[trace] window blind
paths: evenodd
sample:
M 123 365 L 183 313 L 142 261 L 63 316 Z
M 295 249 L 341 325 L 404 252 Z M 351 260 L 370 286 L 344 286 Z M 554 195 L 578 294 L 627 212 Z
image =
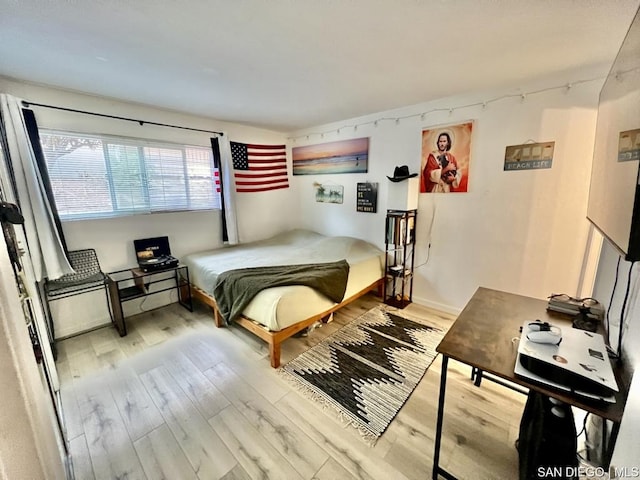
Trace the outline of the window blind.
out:
M 221 209 L 219 174 L 213 163 L 211 148 L 173 144 L 163 144 L 147 140 L 49 131 L 45 130 L 40 132 L 41 141 L 51 182 L 57 209 L 62 220 L 98 218 L 161 212 Z

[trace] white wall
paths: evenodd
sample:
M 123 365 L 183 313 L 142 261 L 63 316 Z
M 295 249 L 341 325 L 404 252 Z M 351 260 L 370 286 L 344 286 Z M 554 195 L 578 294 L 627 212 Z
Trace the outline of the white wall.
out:
M 409 165 L 411 172 L 419 172 L 421 160 L 421 130 L 429 127 L 474 120 L 468 193 L 420 194 L 418 210 L 414 301 L 448 311 L 458 312 L 480 285 L 541 298 L 557 292 L 576 294 L 583 289 L 582 271 L 590 228 L 585 216 L 599 91 L 603 80 L 590 81 L 569 88 L 551 88 L 565 85 L 573 79 L 552 80 L 517 92 L 522 93 L 551 87 L 549 91 L 487 103 L 487 107 L 456 108 L 465 105 L 485 102 L 513 92 L 492 92 L 487 94 L 452 98 L 317 127 L 308 131 L 294 132 L 292 146 L 321 143 L 347 138 L 370 137 L 369 173 L 365 174 L 294 176 L 293 181 L 301 204 L 303 224 L 325 233 L 352 234 L 383 247 L 384 218 L 390 177 L 396 165 Z M 505 146 L 531 142 L 556 141 L 552 169 L 503 172 Z M 355 212 L 355 183 L 363 181 L 379 182 L 378 214 Z M 345 185 L 344 205 L 315 203 L 312 185 L 314 181 Z M 581 78 L 589 78 L 589 72 L 581 72 Z
M 640 276 L 637 265 L 626 261 L 622 258 L 618 268 L 619 252 L 606 240 L 602 248 L 594 290 L 594 297 L 601 301 L 607 307 L 611 306 L 609 313 L 609 318 L 611 329 L 611 346 L 617 350 L 619 328 L 621 323 L 622 307 L 629 283 L 629 291 L 625 311 L 622 319 L 623 331 L 622 349 L 624 358 L 631 366 L 632 371 L 637 371 L 640 366 Z M 638 426 L 640 422 L 640 375 L 635 375 L 633 379 L 611 465 L 618 467 L 639 468 L 637 442 Z
M 258 195 L 240 195 L 238 201 L 241 240 L 247 241 L 263 237 L 292 226 L 304 226 L 328 234 L 354 235 L 383 247 L 385 214 L 389 180 L 395 166 L 407 164 L 414 173 L 420 168 L 420 136 L 422 128 L 474 119 L 469 187 L 467 194 L 420 194 L 418 211 L 415 301 L 454 312 L 459 311 L 479 285 L 544 298 L 553 292 L 583 294 L 592 287 L 588 264 L 594 252 L 586 252 L 591 230 L 585 218 L 598 95 L 602 81 L 594 81 L 528 95 L 491 102 L 485 107 L 456 108 L 509 94 L 526 92 L 568 84 L 579 78 L 594 78 L 588 71 L 571 78 L 551 80 L 543 85 L 524 86 L 518 90 L 446 99 L 323 126 L 293 134 L 289 146 L 320 143 L 341 139 L 370 136 L 369 172 L 365 174 L 300 176 L 290 177 L 292 188 Z M 219 220 L 215 214 L 192 213 L 155 215 L 116 220 L 65 223 L 64 230 L 71 248 L 95 247 L 106 270 L 125 268 L 133 263 L 132 239 L 166 233 L 177 256 L 215 246 Z M 232 140 L 251 142 L 281 142 L 285 139 L 278 133 L 13 82 L 0 77 L 0 90 L 32 101 L 228 132 Z M 143 132 L 127 123 L 123 125 L 55 111 L 36 110 L 41 127 L 145 137 L 208 145 L 208 136 L 197 136 L 167 129 L 145 127 Z M 556 141 L 553 168 L 547 170 L 503 172 L 505 146 L 532 141 Z M 632 457 L 624 452 L 640 415 L 636 393 L 630 397 L 614 459 L 621 465 L 630 464 Z M 362 181 L 379 182 L 377 214 L 355 212 L 355 184 Z M 315 203 L 313 182 L 345 185 L 343 205 Z M 611 252 L 604 248 L 594 295 L 599 299 L 606 291 L 611 268 Z M 626 340 L 636 347 L 640 341 L 638 300 L 635 296 L 628 315 L 634 316 Z M 395 118 L 414 115 L 396 122 Z M 445 112 L 431 112 L 441 107 Z
M 287 140 L 281 133 L 134 104 L 23 83 L 0 77 L 0 91 L 36 103 L 41 103 L 111 115 L 214 131 L 224 131 L 232 141 L 264 143 L 283 143 Z M 124 231 L 165 232 L 180 241 L 171 247 L 186 254 L 189 249 L 210 248 L 218 238 L 219 213 L 189 213 L 188 218 L 179 220 L 180 224 L 174 225 L 178 216 L 163 214 L 144 216 L 135 216 L 133 221 L 129 219 L 100 222 L 68 222 L 64 225 L 65 233 L 69 233 L 69 243 L 78 246 L 84 246 L 100 237 L 104 246 L 111 245 L 111 251 L 107 252 L 113 267 L 119 264 L 125 267 L 132 258 L 132 245 L 116 245 L 121 240 L 129 240 L 140 236 L 122 236 Z M 203 146 L 210 146 L 210 134 L 150 125 L 103 118 L 37 107 L 33 106 L 39 127 L 77 132 L 110 134 Z M 238 211 L 241 240 L 246 241 L 261 236 L 268 236 L 290 226 L 294 223 L 290 216 L 272 214 L 286 206 L 291 210 L 290 193 L 288 189 L 260 194 L 243 194 L 238 197 Z M 91 232 L 97 225 L 101 225 L 98 232 Z M 104 234 L 114 237 L 104 239 Z M 256 214 L 261 217 L 256 221 Z
M 543 298 L 553 292 L 577 293 L 582 288 L 581 277 L 589 229 L 585 216 L 597 101 L 601 80 L 529 95 L 490 102 L 485 107 L 456 108 L 461 106 L 490 100 L 511 92 L 490 92 L 484 95 L 450 98 L 315 128 L 310 132 L 296 132 L 290 147 L 365 136 L 370 137 L 369 173 L 365 174 L 290 176 L 292 188 L 259 194 L 238 194 L 238 209 L 241 240 L 246 241 L 263 238 L 292 226 L 304 226 L 328 234 L 354 235 L 383 247 L 384 219 L 390 177 L 396 165 L 408 164 L 414 173 L 420 168 L 420 135 L 424 127 L 474 120 L 468 194 L 420 194 L 419 203 L 414 301 L 454 312 L 460 310 L 479 285 L 492 287 Z M 176 255 L 218 246 L 219 214 L 211 213 L 160 214 L 99 221 L 65 222 L 64 229 L 70 248 L 95 247 L 105 270 L 125 268 L 134 262 L 132 239 L 167 234 Z M 278 133 L 15 82 L 0 78 L 0 89 L 31 101 L 192 127 L 227 131 L 233 141 L 280 142 L 286 139 Z M 209 145 L 209 135 L 104 119 L 40 108 L 35 111 L 41 127 L 142 137 L 205 145 Z M 505 146 L 533 141 L 556 141 L 553 168 L 546 170 L 503 172 Z M 355 212 L 356 182 L 378 182 L 378 214 Z M 315 202 L 313 182 L 344 185 L 344 203 L 340 205 Z M 575 79 L 550 80 L 544 87 L 563 85 Z M 520 92 L 541 89 L 538 84 Z M 394 118 L 414 115 L 396 122 Z M 326 132 L 322 137 L 312 132 Z M 589 78 L 589 71 L 580 78 Z
M 509 94 L 528 92 L 571 83 L 577 78 L 598 78 L 588 72 L 574 77 L 516 91 L 452 98 L 317 127 L 292 134 L 295 146 L 366 136 L 370 137 L 369 174 L 293 176 L 295 189 L 300 198 L 303 224 L 325 233 L 355 235 L 383 247 L 384 217 L 389 182 L 385 175 L 392 175 L 394 166 L 406 164 L 416 173 L 420 166 L 420 136 L 422 128 L 474 120 L 469 187 L 467 194 L 419 194 L 416 273 L 413 301 L 452 312 L 459 312 L 479 285 L 540 298 L 556 293 L 595 297 L 608 307 L 613 285 L 618 254 L 587 222 L 586 213 L 599 93 L 603 81 L 592 81 L 566 88 L 556 88 L 536 94 L 489 103 L 486 107 L 456 108 Z M 615 467 L 637 467 L 637 426 L 640 421 L 640 376 L 632 384 L 612 462 Z M 503 172 L 505 146 L 533 141 L 556 141 L 552 168 L 547 170 Z M 640 275 L 637 264 L 633 273 L 625 321 L 624 351 L 635 369 L 640 361 Z M 355 212 L 355 184 L 363 181 L 380 181 L 377 215 Z M 314 202 L 313 181 L 345 185 L 345 201 L 342 206 Z M 622 260 L 611 312 L 614 347 L 630 264 Z M 445 111 L 426 114 L 422 121 L 421 114 L 437 109 Z M 398 122 L 395 118 L 414 115 Z
M 133 246 L 133 239 L 168 235 L 173 255 L 179 258 L 189 253 L 218 247 L 222 244 L 220 230 L 220 211 L 141 215 L 113 219 L 63 222 L 63 229 L 69 249 L 95 248 L 104 271 L 115 271 L 136 265 Z M 128 103 L 18 82 L 0 77 L 0 91 L 33 102 L 98 113 L 208 130 L 225 132 L 231 140 L 249 143 L 285 143 L 286 137 L 280 133 Z M 134 137 L 210 147 L 210 134 L 116 120 L 37 107 L 33 107 L 40 128 L 87 133 L 96 133 Z M 296 202 L 289 201 L 293 193 L 288 189 L 270 192 L 238 195 L 237 206 L 240 240 L 248 241 L 267 237 L 296 225 L 297 215 Z M 57 301 L 52 304 L 52 312 L 56 322 L 56 336 L 62 337 L 108 323 L 109 319 L 105 296 L 100 291 Z M 131 301 L 126 304 L 126 311 L 129 315 L 160 306 L 170 301 L 176 301 L 176 296 L 157 295 L 148 298 L 142 306 L 142 301 Z
M 625 298 L 627 288 L 629 284 L 629 291 L 623 321 L 623 350 L 630 363 L 636 365 L 640 364 L 640 277 L 637 262 L 633 264 L 625 260 L 611 243 L 605 239 L 602 249 L 594 289 L 594 296 L 606 306 L 611 305 L 609 313 L 609 322 L 611 330 L 610 340 L 612 348 L 617 349 L 618 345 L 619 326 L 621 322 L 622 308 Z

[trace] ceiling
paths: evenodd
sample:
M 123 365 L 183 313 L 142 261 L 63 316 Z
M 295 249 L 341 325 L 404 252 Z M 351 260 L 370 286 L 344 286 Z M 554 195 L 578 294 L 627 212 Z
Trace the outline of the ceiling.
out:
M 612 63 L 638 7 L 638 0 L 59 0 L 0 0 L 0 74 L 5 77 L 286 132 L 454 95 L 510 87 L 586 68 L 601 68 L 605 74 Z

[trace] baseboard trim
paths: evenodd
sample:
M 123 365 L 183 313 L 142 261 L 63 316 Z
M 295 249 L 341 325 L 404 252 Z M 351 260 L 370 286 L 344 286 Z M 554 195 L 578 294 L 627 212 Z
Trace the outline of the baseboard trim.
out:
M 457 308 L 452 306 L 437 302 L 432 301 L 424 298 L 418 297 L 414 295 L 412 300 L 413 302 L 425 307 L 426 307 L 446 313 L 457 316 L 461 313 L 462 309 Z
M 102 324 L 92 327 L 92 328 L 81 331 L 72 333 L 64 336 L 54 338 L 56 342 L 68 339 L 94 331 L 100 329 L 113 325 L 114 324 L 110 321 L 107 323 Z

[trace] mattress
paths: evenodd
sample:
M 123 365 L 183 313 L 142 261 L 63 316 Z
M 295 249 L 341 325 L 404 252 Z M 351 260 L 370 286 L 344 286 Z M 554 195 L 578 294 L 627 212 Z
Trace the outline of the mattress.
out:
M 365 240 L 342 236 L 332 237 L 306 230 L 292 230 L 264 240 L 212 250 L 190 254 L 182 258 L 182 263 L 188 266 L 191 282 L 202 290 L 213 296 L 213 288 L 218 275 L 225 271 L 240 268 L 331 262 L 346 259 L 350 267 L 345 299 L 357 293 L 382 277 L 384 269 L 384 252 Z M 243 312 L 244 316 L 257 322 L 273 331 L 277 331 L 334 307 L 335 303 L 309 287 L 294 285 L 266 289 L 257 294 Z

